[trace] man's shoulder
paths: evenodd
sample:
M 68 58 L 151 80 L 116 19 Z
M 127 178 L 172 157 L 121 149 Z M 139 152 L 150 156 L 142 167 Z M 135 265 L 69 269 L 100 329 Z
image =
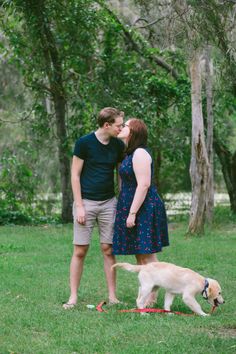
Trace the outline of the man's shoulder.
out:
M 94 134 L 93 132 L 88 134 L 87 134 L 79 138 L 78 138 L 76 142 L 79 143 L 84 143 L 91 142 L 94 138 Z

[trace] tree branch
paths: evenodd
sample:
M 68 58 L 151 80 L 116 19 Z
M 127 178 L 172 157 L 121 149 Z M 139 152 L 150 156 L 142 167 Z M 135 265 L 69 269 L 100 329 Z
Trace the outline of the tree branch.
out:
M 149 27 L 157 23 L 158 22 L 159 22 L 166 18 L 167 17 L 164 17 L 157 19 L 151 22 L 146 24 L 147 25 L 140 26 L 135 27 L 137 28 L 141 28 L 141 29 Z M 144 20 L 146 21 L 144 22 L 148 22 L 147 20 L 143 19 L 139 18 L 141 19 L 137 19 L 139 20 L 134 23 L 136 23 L 141 20 L 145 21 Z
M 142 17 L 138 18 L 134 21 L 133 26 L 137 25 L 135 24 L 138 23 L 139 21 L 143 21 L 147 23 L 148 23 L 148 20 L 144 18 L 140 18 Z
M 107 11 L 113 20 L 120 25 L 124 35 L 127 41 L 132 45 L 132 49 L 137 52 L 140 56 L 144 56 L 144 54 L 142 50 L 135 40 L 133 39 L 130 28 L 127 29 L 122 23 L 112 10 L 111 10 L 106 6 L 98 0 L 99 1 L 96 1 L 101 7 Z M 170 65 L 163 59 L 160 57 L 151 54 L 146 51 L 145 52 L 145 57 L 147 57 L 150 61 L 154 62 L 159 66 L 166 70 L 167 72 L 171 74 L 173 78 L 177 80 L 178 79 L 178 75 L 175 69 Z
M 25 116 L 20 118 L 19 120 L 15 121 L 7 120 L 0 118 L 0 122 L 14 124 L 19 124 L 29 119 L 34 110 L 34 106 L 33 105 L 29 113 Z

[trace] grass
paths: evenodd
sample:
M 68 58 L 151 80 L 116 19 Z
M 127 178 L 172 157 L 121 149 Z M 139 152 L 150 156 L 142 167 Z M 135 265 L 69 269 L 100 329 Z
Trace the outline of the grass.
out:
M 106 354 L 121 353 L 173 353 L 177 354 L 190 353 L 214 353 L 236 353 L 236 298 L 235 255 L 236 221 L 223 219 L 214 225 L 212 229 L 208 229 L 203 237 L 184 239 L 187 222 L 181 221 L 170 224 L 170 237 L 171 245 L 158 255 L 159 260 L 167 261 L 191 268 L 206 276 L 216 278 L 221 284 L 226 303 L 217 309 L 212 316 L 205 318 L 194 316 L 185 317 L 176 315 L 154 314 L 143 316 L 133 313 L 118 313 L 117 308 L 134 308 L 137 291 L 137 274 L 118 270 L 118 297 L 128 305 L 106 308 L 109 313 L 100 313 L 95 310 L 87 309 L 86 304 L 97 304 L 107 298 L 101 254 L 99 249 L 97 232 L 95 231 L 91 248 L 87 257 L 79 295 L 79 303 L 75 310 L 67 311 L 62 309 L 62 302 L 67 300 L 69 294 L 68 279 L 69 265 L 72 248 L 72 225 L 26 227 L 20 226 L 4 226 L 0 228 L 0 272 L 1 276 L 0 295 L 0 354 L 40 354 L 102 353 Z M 189 310 L 178 296 L 173 303 L 173 310 L 191 313 Z M 200 295 L 198 299 L 206 313 L 210 310 L 210 306 Z M 134 256 L 123 257 L 118 260 L 134 263 Z M 163 307 L 163 293 L 162 290 L 156 307 Z

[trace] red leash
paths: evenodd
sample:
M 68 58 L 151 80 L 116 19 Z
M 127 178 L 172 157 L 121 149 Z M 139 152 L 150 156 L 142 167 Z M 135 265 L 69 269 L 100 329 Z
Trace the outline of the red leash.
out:
M 210 312 L 210 314 L 214 314 L 213 313 L 217 306 L 212 306 L 212 308 Z
M 122 310 L 118 310 L 118 312 L 123 312 L 144 313 L 172 313 L 178 315 L 187 316 L 191 316 L 195 315 L 194 313 L 190 314 L 186 314 L 181 312 L 164 310 L 165 309 L 151 308 L 145 308 L 143 309 L 134 309 Z M 103 307 L 106 303 L 107 302 L 103 301 L 96 306 L 96 310 L 99 312 L 103 312 L 107 313 L 109 311 L 104 310 Z M 211 315 L 212 314 L 215 308 L 214 306 L 211 311 Z
M 107 302 L 103 301 L 96 306 L 96 310 L 99 312 L 108 312 L 103 309 L 103 305 L 107 304 L 105 303 Z
M 130 312 L 147 313 L 172 313 L 177 315 L 190 316 L 195 315 L 193 314 L 187 314 L 180 312 L 164 310 L 165 309 L 151 308 L 145 308 L 143 309 L 139 309 L 123 310 L 119 310 L 119 312 Z

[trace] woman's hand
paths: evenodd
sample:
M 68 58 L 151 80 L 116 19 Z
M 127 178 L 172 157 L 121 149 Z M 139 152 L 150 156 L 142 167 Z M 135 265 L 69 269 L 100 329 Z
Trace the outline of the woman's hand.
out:
M 86 220 L 86 216 L 85 209 L 83 206 L 78 207 L 77 205 L 76 209 L 77 217 L 77 222 L 82 225 L 85 225 Z
M 127 228 L 131 228 L 135 226 L 136 214 L 129 214 L 127 220 L 126 219 L 126 224 Z

